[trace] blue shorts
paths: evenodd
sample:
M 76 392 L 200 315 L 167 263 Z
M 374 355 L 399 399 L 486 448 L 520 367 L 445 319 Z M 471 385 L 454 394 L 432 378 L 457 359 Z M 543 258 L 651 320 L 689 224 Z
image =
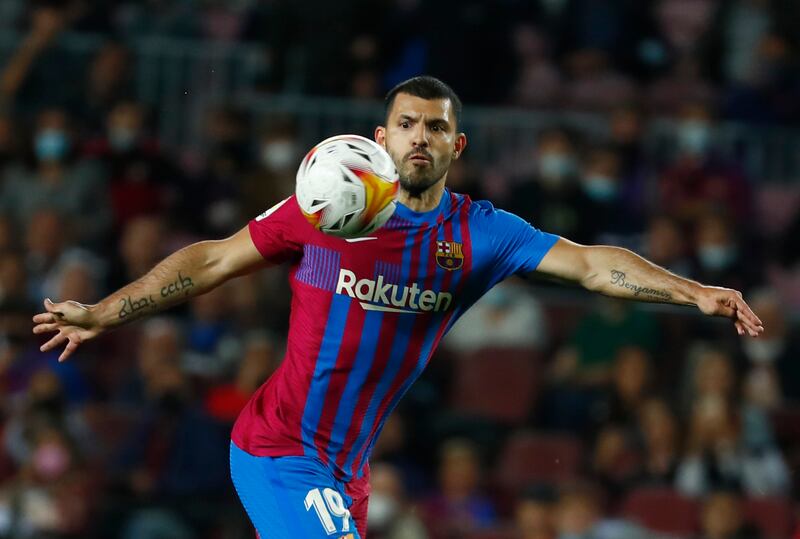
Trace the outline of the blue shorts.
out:
M 232 442 L 230 448 L 230 464 L 232 481 L 239 497 L 260 538 L 265 539 L 364 539 L 359 530 L 366 534 L 366 497 L 356 501 L 347 494 L 345 484 L 337 480 L 321 460 L 307 456 L 262 457 L 254 456 L 240 449 Z

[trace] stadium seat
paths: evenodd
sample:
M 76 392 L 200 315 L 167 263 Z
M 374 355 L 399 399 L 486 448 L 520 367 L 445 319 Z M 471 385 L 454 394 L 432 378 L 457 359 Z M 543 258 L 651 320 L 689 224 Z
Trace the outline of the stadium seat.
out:
M 520 432 L 509 439 L 498 461 L 497 474 L 497 482 L 504 487 L 517 491 L 533 483 L 558 483 L 575 479 L 582 460 L 582 447 L 580 441 L 569 435 L 546 435 L 527 432 Z
M 455 380 L 452 394 L 451 405 L 456 411 L 507 424 L 515 424 L 523 422 L 527 417 L 534 403 L 539 385 L 539 355 L 531 349 L 492 349 L 479 350 L 455 360 Z
M 644 487 L 632 491 L 623 502 L 621 515 L 653 531 L 691 537 L 698 529 L 699 508 L 697 503 L 681 495 L 670 488 L 658 487 Z
M 791 530 L 793 519 L 791 504 L 788 500 L 776 497 L 766 497 L 764 498 L 753 498 L 746 500 L 744 509 L 746 520 L 757 526 L 762 535 L 763 539 L 776 539 L 789 537 Z

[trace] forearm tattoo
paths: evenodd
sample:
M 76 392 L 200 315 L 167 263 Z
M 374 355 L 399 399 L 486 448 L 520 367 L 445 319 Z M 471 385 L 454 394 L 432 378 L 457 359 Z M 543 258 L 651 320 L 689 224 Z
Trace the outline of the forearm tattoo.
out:
M 627 281 L 625 272 L 612 269 L 610 284 L 632 291 L 633 297 L 642 297 L 655 300 L 672 300 L 672 294 L 664 290 L 649 288 L 641 286 Z
M 160 292 L 161 293 L 161 297 L 166 298 L 180 293 L 184 293 L 184 297 L 188 296 L 190 289 L 194 287 L 194 284 L 190 276 L 182 276 L 179 270 L 176 280 L 168 285 L 162 288 Z
M 129 296 L 121 299 L 122 306 L 118 314 L 119 319 L 127 319 L 131 317 L 137 318 L 143 315 L 148 310 L 152 310 L 156 308 L 156 302 L 152 296 L 152 295 L 137 299 L 133 299 Z

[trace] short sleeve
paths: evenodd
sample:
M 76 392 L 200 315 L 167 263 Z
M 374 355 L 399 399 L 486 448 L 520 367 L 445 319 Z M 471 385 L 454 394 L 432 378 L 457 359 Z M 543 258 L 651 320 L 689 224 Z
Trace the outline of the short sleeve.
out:
M 252 241 L 257 249 L 265 259 L 274 264 L 280 264 L 302 254 L 306 233 L 311 226 L 306 220 L 302 214 L 293 195 L 267 210 L 249 222 L 248 226 Z
M 523 219 L 511 213 L 494 208 L 489 202 L 480 201 L 482 208 L 480 213 L 481 227 L 488 236 L 494 261 L 493 266 L 500 279 L 516 274 L 528 273 L 535 271 L 542 259 L 559 238 L 559 236 L 541 231 Z

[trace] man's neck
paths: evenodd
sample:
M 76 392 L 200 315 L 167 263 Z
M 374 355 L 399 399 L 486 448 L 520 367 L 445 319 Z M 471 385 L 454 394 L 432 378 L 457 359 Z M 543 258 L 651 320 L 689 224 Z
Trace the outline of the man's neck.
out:
M 401 186 L 398 191 L 397 197 L 397 201 L 401 203 L 410 209 L 417 212 L 428 212 L 438 207 L 444 192 L 445 182 L 445 176 L 441 180 L 417 196 L 412 195 Z

